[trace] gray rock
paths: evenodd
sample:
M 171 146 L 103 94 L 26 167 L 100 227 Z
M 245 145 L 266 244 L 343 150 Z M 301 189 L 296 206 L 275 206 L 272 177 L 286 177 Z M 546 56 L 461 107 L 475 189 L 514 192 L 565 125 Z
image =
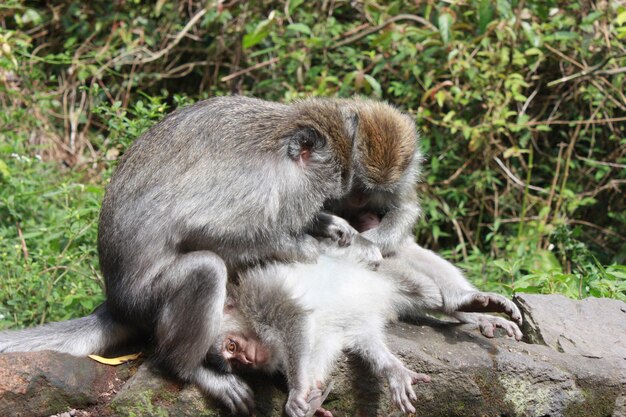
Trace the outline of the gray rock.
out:
M 0 417 L 21 417 L 51 415 L 56 413 L 67 412 L 72 408 L 87 408 L 107 399 L 111 392 L 128 377 L 128 366 L 112 367 L 100 364 L 87 358 L 80 358 L 53 352 L 28 352 L 0 354 Z
M 626 416 L 626 361 L 619 355 L 594 352 L 594 358 L 586 351 L 561 352 L 549 346 L 519 342 L 503 337 L 487 339 L 471 326 L 424 318 L 413 324 L 401 323 L 389 327 L 388 344 L 410 369 L 431 375 L 432 382 L 415 386 L 418 399 L 416 406 L 418 416 L 529 416 L 574 416 L 587 417 Z M 145 362 L 119 391 L 111 387 L 109 372 L 118 373 L 119 367 L 107 367 L 84 359 L 49 353 L 0 355 L 0 416 L 36 416 L 64 412 L 76 407 L 78 417 L 111 416 L 229 416 L 219 405 L 207 399 L 194 387 L 163 376 Z M 324 406 L 338 416 L 401 416 L 400 412 L 392 404 L 386 387 L 361 366 L 357 358 L 347 356 L 341 359 L 333 376 L 335 385 Z M 254 390 L 258 416 L 280 416 L 286 397 L 284 381 L 279 377 L 251 375 L 246 378 Z M 563 315 L 563 329 L 573 329 L 566 336 L 573 340 L 588 341 L 574 332 L 581 318 L 570 313 Z M 552 296 L 532 296 L 534 307 L 544 303 L 557 307 Z M 526 313 L 538 333 L 545 337 L 543 320 Z M 587 301 L 579 310 L 587 313 Z M 612 333 L 609 340 L 622 340 Z M 580 341 L 576 346 L 588 346 Z
M 609 357 L 615 357 L 626 358 L 626 303 L 614 299 L 589 298 L 581 300 L 573 300 L 560 295 L 543 295 L 517 294 L 513 299 L 523 313 L 525 322 L 524 333 L 532 343 L 545 344 L 561 352 L 596 358 Z
M 432 382 L 428 384 L 419 384 L 415 387 L 418 398 L 416 406 L 418 416 L 545 416 L 572 416 L 599 417 L 624 415 L 623 394 L 626 390 L 626 371 L 623 360 L 616 358 L 595 359 L 557 352 L 546 346 L 528 344 L 504 338 L 487 339 L 470 327 L 425 318 L 429 325 L 397 324 L 389 328 L 388 344 L 410 369 L 431 374 Z M 214 408 L 214 404 L 205 400 L 195 387 L 181 385 L 164 379 L 145 364 L 112 401 L 115 416 L 138 415 L 154 416 L 161 415 L 226 416 L 224 410 Z M 333 376 L 334 388 L 324 405 L 336 416 L 398 416 L 402 415 L 391 403 L 387 388 L 366 371 L 356 368 L 355 358 L 344 357 Z M 256 393 L 257 416 L 279 416 L 286 397 L 284 386 L 279 379 L 258 376 L 247 378 Z

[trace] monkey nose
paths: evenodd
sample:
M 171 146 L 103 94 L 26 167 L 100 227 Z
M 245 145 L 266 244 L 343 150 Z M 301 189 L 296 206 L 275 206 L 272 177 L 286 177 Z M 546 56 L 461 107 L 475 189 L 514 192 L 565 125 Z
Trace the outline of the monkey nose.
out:
M 251 364 L 253 362 L 249 360 L 245 354 L 241 354 L 237 356 L 237 358 L 242 364 L 247 365 Z

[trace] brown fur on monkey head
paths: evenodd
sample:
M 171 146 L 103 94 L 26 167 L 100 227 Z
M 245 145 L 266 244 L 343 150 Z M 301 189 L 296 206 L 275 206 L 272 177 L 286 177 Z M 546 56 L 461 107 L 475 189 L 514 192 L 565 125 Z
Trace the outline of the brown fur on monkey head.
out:
M 387 103 L 364 99 L 354 99 L 344 102 L 357 114 L 359 119 L 356 137 L 355 174 L 361 186 L 368 190 L 383 190 L 387 191 L 395 189 L 397 184 L 401 182 L 408 170 L 415 170 L 419 159 L 418 144 L 418 135 L 414 121 L 407 115 Z

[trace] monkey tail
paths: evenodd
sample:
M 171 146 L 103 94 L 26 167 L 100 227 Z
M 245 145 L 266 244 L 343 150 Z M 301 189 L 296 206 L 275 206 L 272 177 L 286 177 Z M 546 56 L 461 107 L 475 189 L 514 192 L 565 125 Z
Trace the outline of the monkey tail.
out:
M 85 317 L 61 322 L 55 322 L 27 329 L 0 332 L 0 352 L 19 352 L 51 350 L 78 356 L 85 356 L 92 354 L 101 353 L 131 339 L 131 329 L 115 321 L 103 304 L 96 309 L 93 313 Z

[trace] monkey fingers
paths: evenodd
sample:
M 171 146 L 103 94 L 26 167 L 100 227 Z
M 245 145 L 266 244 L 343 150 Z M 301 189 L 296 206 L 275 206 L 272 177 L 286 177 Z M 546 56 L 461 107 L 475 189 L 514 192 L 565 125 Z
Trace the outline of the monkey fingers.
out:
M 328 229 L 329 236 L 332 240 L 337 242 L 340 247 L 344 247 L 349 246 L 352 242 L 354 238 L 358 233 L 347 221 L 343 219 L 336 216 L 332 216 L 336 219 L 330 225 Z
M 325 409 L 326 408 L 318 407 L 315 411 L 314 415 L 318 417 L 333 417 L 333 415 L 330 411 Z
M 511 319 L 519 325 L 522 325 L 522 316 L 517 306 L 510 300 L 498 294 L 478 292 L 473 292 L 465 296 L 465 300 L 461 302 L 457 310 L 463 312 L 471 312 L 484 313 L 486 312 L 501 313 L 507 314 Z
M 311 389 L 307 399 L 310 409 L 306 416 L 306 417 L 310 417 L 314 415 L 320 417 L 332 417 L 332 413 L 322 407 L 324 402 L 328 396 L 334 385 L 334 381 L 331 381 L 323 392 L 321 391 L 322 383 L 318 381 L 317 384 L 316 382 L 317 387 Z
M 413 372 L 411 371 L 412 384 L 416 384 L 419 382 L 427 383 L 431 382 L 431 378 L 430 376 L 426 374 Z
M 319 238 L 328 238 L 340 247 L 348 247 L 352 242 L 354 237 L 358 235 L 358 231 L 351 226 L 346 220 L 338 216 L 324 212 L 320 212 L 317 216 L 314 224 L 308 232 Z
M 285 406 L 285 413 L 290 417 L 306 417 L 311 410 L 310 404 L 307 400 L 307 393 L 301 390 L 295 389 L 290 390 L 287 402 Z

